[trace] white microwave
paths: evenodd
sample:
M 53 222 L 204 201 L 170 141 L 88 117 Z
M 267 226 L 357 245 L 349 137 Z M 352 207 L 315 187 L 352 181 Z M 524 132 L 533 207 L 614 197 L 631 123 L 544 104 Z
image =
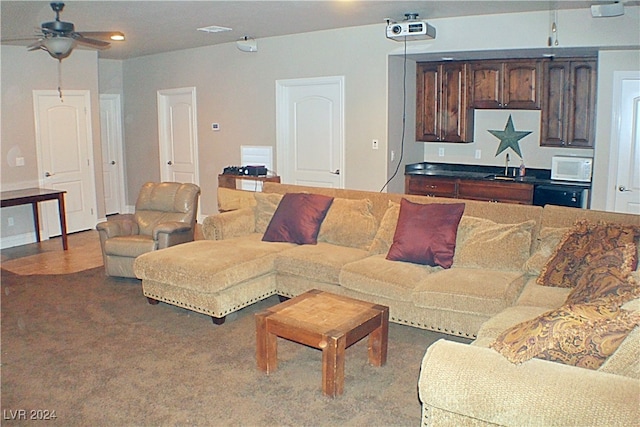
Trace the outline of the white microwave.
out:
M 561 156 L 552 156 L 551 179 L 553 180 L 591 182 L 592 170 L 593 159 L 585 157 Z

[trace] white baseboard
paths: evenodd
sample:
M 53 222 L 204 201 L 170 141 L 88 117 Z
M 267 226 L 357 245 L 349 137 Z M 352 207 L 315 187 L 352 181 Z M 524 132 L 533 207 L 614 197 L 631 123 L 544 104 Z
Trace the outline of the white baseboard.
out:
M 13 247 L 18 246 L 24 245 L 36 242 L 36 238 L 35 233 L 25 233 L 19 235 L 7 236 L 0 238 L 0 249 L 5 249 Z M 44 236 L 41 236 L 41 239 L 45 240 Z

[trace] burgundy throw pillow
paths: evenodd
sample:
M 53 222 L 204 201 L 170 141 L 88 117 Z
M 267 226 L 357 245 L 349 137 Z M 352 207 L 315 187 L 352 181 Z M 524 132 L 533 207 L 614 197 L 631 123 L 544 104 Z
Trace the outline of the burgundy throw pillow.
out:
M 316 244 L 319 231 L 321 224 L 327 213 L 327 212 L 333 201 L 333 197 L 315 194 L 299 193 L 288 193 L 283 196 L 263 236 L 262 240 L 272 242 L 287 242 L 299 244 Z
M 399 216 L 392 245 L 385 259 L 397 261 L 403 261 L 432 266 L 440 266 L 444 268 L 450 268 L 453 262 L 458 226 L 465 207 L 465 203 L 439 204 L 417 204 L 402 198 Z

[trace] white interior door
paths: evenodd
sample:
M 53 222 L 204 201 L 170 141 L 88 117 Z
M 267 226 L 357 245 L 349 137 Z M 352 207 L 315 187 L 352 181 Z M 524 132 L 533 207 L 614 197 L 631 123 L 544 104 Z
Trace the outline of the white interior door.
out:
M 41 187 L 66 191 L 65 199 L 67 231 L 72 232 L 86 230 L 95 227 L 97 220 L 92 141 L 90 92 L 82 90 L 65 90 L 63 101 L 57 91 L 41 91 L 37 90 L 33 92 L 38 164 Z M 56 202 L 46 202 L 42 210 L 42 236 L 46 237 L 61 234 L 57 206 Z
M 199 184 L 198 163 L 197 123 L 196 104 L 196 87 L 183 88 L 157 91 L 158 111 L 161 181 L 168 181 Z
M 120 95 L 114 94 L 100 94 L 101 135 L 103 170 L 104 195 L 106 215 L 121 213 L 125 203 L 123 199 L 124 195 L 124 173 L 122 149 L 122 131 L 121 112 Z
M 614 73 L 614 101 L 613 140 L 617 142 L 617 153 L 611 155 L 617 157 L 617 170 L 609 176 L 616 176 L 614 211 L 628 213 L 640 214 L 640 73 Z
M 277 166 L 282 182 L 301 185 L 342 188 L 344 183 L 344 76 L 305 79 L 281 80 L 276 82 L 277 98 Z

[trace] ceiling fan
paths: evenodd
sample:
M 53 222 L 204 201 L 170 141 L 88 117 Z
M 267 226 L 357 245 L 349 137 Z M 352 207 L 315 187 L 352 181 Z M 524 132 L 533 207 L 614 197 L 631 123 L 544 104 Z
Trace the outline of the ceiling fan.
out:
M 74 48 L 79 45 L 101 50 L 110 47 L 110 42 L 101 39 L 120 41 L 124 41 L 124 34 L 120 32 L 77 32 L 73 23 L 61 21 L 59 16 L 66 4 L 58 2 L 53 2 L 49 4 L 56 15 L 54 21 L 46 22 L 42 23 L 37 35 L 38 40 L 27 47 L 29 51 L 38 50 L 45 50 L 54 58 L 60 61 L 69 56 Z M 24 39 L 3 40 L 6 41 L 16 41 Z

